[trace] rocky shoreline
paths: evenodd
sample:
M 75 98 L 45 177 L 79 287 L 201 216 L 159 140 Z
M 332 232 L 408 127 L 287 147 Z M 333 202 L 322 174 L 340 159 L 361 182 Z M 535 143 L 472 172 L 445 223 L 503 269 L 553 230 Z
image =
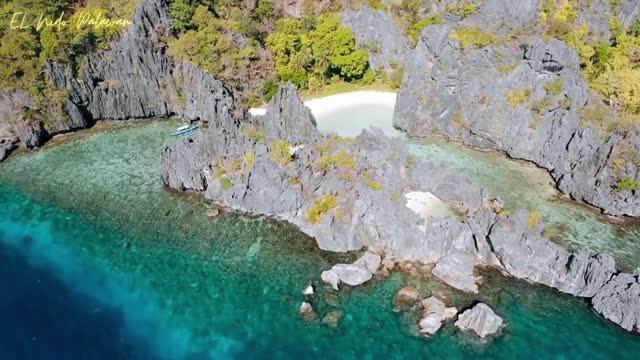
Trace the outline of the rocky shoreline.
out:
M 473 294 L 482 290 L 481 277 L 476 275 L 475 267 L 493 267 L 507 275 L 588 299 L 596 312 L 629 331 L 640 332 L 640 273 L 619 273 L 612 257 L 583 251 L 570 252 L 544 238 L 543 225 L 523 209 L 510 216 L 501 209 L 500 202 L 453 169 L 412 157 L 406 145 L 372 128 L 354 139 L 321 135 L 310 112 L 290 85 L 281 87 L 262 116 L 250 116 L 228 86 L 192 64 L 170 61 L 164 40 L 171 23 L 166 0 L 145 0 L 135 11 L 132 26 L 105 51 L 84 58 L 80 74 L 72 74 L 61 64 L 49 61 L 45 71 L 53 86 L 66 92 L 60 108 L 40 109 L 25 91 L 0 92 L 0 162 L 19 144 L 27 148 L 39 147 L 56 134 L 86 128 L 103 119 L 139 119 L 179 115 L 188 121 L 202 121 L 202 131 L 198 137 L 183 139 L 162 153 L 162 183 L 171 189 L 200 192 L 213 203 L 241 212 L 266 215 L 291 223 L 317 240 L 320 249 L 342 252 L 374 247 L 401 259 L 434 264 L 433 275 L 450 286 Z M 449 36 L 460 19 L 446 18 L 442 24 L 425 28 L 414 51 L 409 49 L 405 38 L 381 12 L 365 9 L 344 14 L 343 23 L 353 29 L 359 47 L 380 46 L 372 58 L 372 68 L 395 71 L 394 63 L 405 60 L 404 77 L 396 106 L 394 125 L 413 137 L 438 133 L 472 146 L 503 151 L 515 158 L 531 161 L 550 171 L 562 192 L 617 216 L 640 216 L 640 192 L 613 190 L 613 177 L 628 176 L 638 180 L 640 165 L 628 162 L 620 166 L 615 157 L 624 149 L 640 151 L 639 129 L 601 136 L 593 126 L 583 126 L 579 113 L 593 101 L 585 81 L 580 76 L 577 53 L 563 42 L 535 37 L 522 40 L 521 46 L 494 45 L 468 50 Z M 478 11 L 458 23 L 487 30 L 508 26 L 524 30 L 538 14 L 534 0 L 512 8 L 506 0 L 485 1 Z M 373 272 L 359 264 L 354 282 L 343 265 L 324 276 L 333 282 L 357 283 Z M 640 8 L 631 1 L 623 2 L 619 16 L 627 27 Z M 452 217 L 434 216 L 431 198 L 449 206 Z M 481 315 L 470 314 L 460 325 L 485 334 L 483 327 L 472 327 L 475 317 L 489 313 L 480 307 Z M 509 92 L 529 90 L 524 102 L 513 105 Z M 601 34 L 611 31 L 596 14 L 579 14 L 594 19 Z
M 613 258 L 584 251 L 570 252 L 543 237 L 543 225 L 529 213 L 521 210 L 510 216 L 503 212 L 499 201 L 491 200 L 483 189 L 478 188 L 463 176 L 448 169 L 410 156 L 405 145 L 374 130 L 365 130 L 356 140 L 321 135 L 315 127 L 315 120 L 291 86 L 282 87 L 269 105 L 266 115 L 232 121 L 228 118 L 208 122 L 210 126 L 194 139 L 185 139 L 164 151 L 162 158 L 162 178 L 165 185 L 174 189 L 200 191 L 212 202 L 241 212 L 264 214 L 292 223 L 305 233 L 315 238 L 322 249 L 343 252 L 369 247 L 380 249 L 400 259 L 435 264 L 433 275 L 452 287 L 469 292 L 479 292 L 482 279 L 473 272 L 476 266 L 497 268 L 506 275 L 555 288 L 563 292 L 592 300 L 595 310 L 630 331 L 640 331 L 640 298 L 634 295 L 640 283 L 637 275 L 618 273 Z M 429 218 L 407 206 L 406 194 L 415 191 L 429 193 L 450 205 L 459 216 Z M 322 276 L 335 284 L 345 276 L 359 278 L 346 283 L 360 283 L 370 273 L 339 267 Z
M 441 24 L 427 27 L 419 38 L 415 50 L 409 47 L 407 37 L 395 26 L 388 12 L 363 7 L 358 10 L 345 10 L 341 23 L 353 30 L 357 46 L 369 52 L 371 69 L 391 75 L 402 67 L 404 75 L 396 106 L 394 126 L 412 136 L 418 137 L 438 133 L 473 147 L 503 151 L 513 158 L 530 161 L 550 171 L 560 191 L 614 216 L 640 217 L 640 191 L 615 191 L 615 181 L 626 178 L 638 180 L 640 168 L 635 161 L 620 162 L 629 153 L 640 152 L 640 134 L 637 129 L 624 133 L 601 134 L 593 126 L 584 126 L 580 113 L 594 102 L 585 81 L 581 78 L 576 51 L 563 42 L 556 39 L 545 41 L 534 28 L 532 37 L 515 37 L 508 43 L 465 49 L 450 36 L 453 30 L 463 27 L 472 27 L 504 35 L 532 28 L 538 17 L 538 0 L 529 0 L 514 8 L 506 0 L 486 1 L 469 17 L 444 16 Z M 166 0 L 145 0 L 135 11 L 131 26 L 105 50 L 82 58 L 79 74 L 73 74 L 62 64 L 48 61 L 45 71 L 51 85 L 65 93 L 60 107 L 41 109 L 30 95 L 20 90 L 9 92 L 0 90 L 0 137 L 27 148 L 40 147 L 54 135 L 89 127 L 102 119 L 142 119 L 178 115 L 189 121 L 207 121 L 219 115 L 221 101 L 237 101 L 228 87 L 194 65 L 170 59 L 166 53 L 166 39 L 170 37 L 171 18 Z M 625 0 L 613 11 L 607 3 L 579 9 L 578 18 L 588 20 L 595 35 L 606 37 L 610 32 L 608 18 L 614 12 L 627 28 L 640 12 L 640 6 Z M 507 93 L 529 88 L 528 100 L 516 106 L 509 105 Z M 298 14 L 299 2 L 288 7 L 279 3 L 283 11 Z M 2 159 L 10 153 L 5 141 Z M 552 92 L 546 89 L 552 84 L 560 85 Z M 450 0 L 444 6 L 456 3 Z
M 484 2 L 477 12 L 462 20 L 446 18 L 441 24 L 427 27 L 422 33 L 416 47 L 410 54 L 404 69 L 404 77 L 397 101 L 393 125 L 411 136 L 418 137 L 440 134 L 473 147 L 501 151 L 513 158 L 530 161 L 548 170 L 556 182 L 559 190 L 574 199 L 598 207 L 607 215 L 640 217 L 640 193 L 636 191 L 615 191 L 615 182 L 622 178 L 639 179 L 640 169 L 636 161 L 625 161 L 631 154 L 640 152 L 640 133 L 637 127 L 625 132 L 610 132 L 596 128 L 595 124 L 585 122 L 583 113 L 590 110 L 597 102 L 580 73 L 580 64 L 577 51 L 558 39 L 546 41 L 534 32 L 528 37 L 512 37 L 510 41 L 477 48 L 471 47 L 465 48 L 451 34 L 461 28 L 477 28 L 504 34 L 500 29 L 508 21 L 512 32 L 529 28 L 536 18 L 538 9 L 534 6 L 524 6 L 512 9 L 516 14 L 496 23 L 494 16 L 504 1 Z M 608 33 L 608 18 L 602 14 L 592 22 Z

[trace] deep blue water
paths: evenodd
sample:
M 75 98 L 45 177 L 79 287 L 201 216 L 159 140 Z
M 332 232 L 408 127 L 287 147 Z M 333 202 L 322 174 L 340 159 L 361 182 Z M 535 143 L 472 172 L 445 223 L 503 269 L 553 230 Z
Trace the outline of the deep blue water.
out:
M 4 359 L 151 359 L 155 357 L 147 343 L 128 331 L 123 313 L 118 309 L 101 303 L 63 283 L 47 264 L 35 264 L 29 261 L 26 254 L 18 247 L 7 245 L 7 239 L 1 238 L 8 235 L 0 233 L 0 315 L 0 353 Z M 32 240 L 27 237 L 17 241 L 28 248 Z M 11 239 L 10 243 L 15 243 L 17 239 Z
M 542 287 L 487 274 L 478 298 L 471 299 L 425 277 L 394 271 L 389 278 L 379 277 L 361 287 L 335 292 L 319 283 L 319 273 L 337 262 L 353 261 L 344 255 L 319 251 L 314 241 L 282 223 L 225 215 L 209 220 L 201 200 L 164 191 L 159 182 L 159 152 L 168 143 L 175 124 L 162 122 L 102 132 L 51 148 L 13 158 L 0 165 L 0 285 L 0 359 L 183 359 L 187 358 L 372 359 L 479 359 L 639 359 L 640 336 L 630 334 L 594 314 L 585 301 Z M 507 323 L 502 335 L 487 343 L 478 342 L 447 323 L 432 340 L 416 336 L 418 318 L 392 312 L 392 298 L 399 288 L 409 285 L 416 286 L 423 297 L 445 293 L 452 305 L 464 309 L 477 299 L 489 304 Z M 320 317 L 316 322 L 305 323 L 298 314 L 304 286 L 315 283 L 317 293 L 312 302 Z M 340 311 L 344 316 L 336 328 L 324 325 L 320 319 L 331 311 Z

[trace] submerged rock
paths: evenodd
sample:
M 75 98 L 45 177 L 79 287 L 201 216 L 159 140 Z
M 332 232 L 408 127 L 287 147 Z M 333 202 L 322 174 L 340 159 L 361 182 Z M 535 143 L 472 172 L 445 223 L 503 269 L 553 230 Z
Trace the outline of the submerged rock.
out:
M 458 319 L 454 325 L 464 331 L 473 331 L 478 336 L 483 339 L 488 336 L 496 334 L 502 328 L 503 324 L 502 318 L 495 314 L 490 307 L 483 303 L 479 303 L 471 309 L 465 311 L 458 316 Z
M 306 302 L 303 302 L 299 308 L 299 312 L 302 317 L 305 321 L 310 321 L 315 320 L 317 316 L 316 315 L 315 311 L 310 303 Z
M 220 215 L 220 210 L 217 208 L 211 208 L 207 209 L 207 217 L 211 218 L 216 217 Z
M 396 294 L 393 299 L 393 304 L 394 310 L 405 310 L 410 308 L 418 301 L 419 297 L 419 290 L 412 286 L 407 286 L 409 287 L 404 287 L 399 290 Z
M 457 309 L 454 307 L 446 307 L 446 305 L 436 297 L 433 296 L 426 299 L 422 300 L 421 304 L 423 308 L 423 315 L 419 323 L 421 329 L 420 332 L 427 337 L 432 336 L 439 330 L 443 322 L 454 317 L 457 313 Z
M 337 327 L 344 314 L 343 313 L 342 311 L 337 310 L 333 310 L 323 317 L 322 322 L 325 325 L 333 328 Z

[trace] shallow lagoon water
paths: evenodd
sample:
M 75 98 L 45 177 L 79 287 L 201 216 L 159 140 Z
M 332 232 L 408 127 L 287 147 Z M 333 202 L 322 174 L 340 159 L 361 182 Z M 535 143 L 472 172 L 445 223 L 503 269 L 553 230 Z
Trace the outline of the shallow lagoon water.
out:
M 284 224 L 229 215 L 208 220 L 205 206 L 199 198 L 163 191 L 159 181 L 159 155 L 162 147 L 175 141 L 168 135 L 177 123 L 166 121 L 109 127 L 69 136 L 63 143 L 35 152 L 15 157 L 0 165 L 0 231 L 3 244 L 31 262 L 44 267 L 75 295 L 73 299 L 113 309 L 112 318 L 121 317 L 121 331 L 136 347 L 124 350 L 133 357 L 140 348 L 151 358 L 161 355 L 171 358 L 402 358 L 414 357 L 461 358 L 571 358 L 575 357 L 635 359 L 640 351 L 640 337 L 628 334 L 593 314 L 585 302 L 547 289 L 487 274 L 481 296 L 508 322 L 504 335 L 487 344 L 477 343 L 459 333 L 448 323 L 434 339 L 426 340 L 411 335 L 413 321 L 391 311 L 391 298 L 400 287 L 415 283 L 425 296 L 434 291 L 446 291 L 446 287 L 432 280 L 412 278 L 400 273 L 325 299 L 325 294 L 333 293 L 318 284 L 319 273 L 337 261 L 352 259 L 356 254 L 331 254 L 318 250 L 313 240 Z M 296 312 L 303 298 L 301 291 L 309 281 L 319 286 L 314 305 L 321 316 L 338 307 L 345 315 L 337 328 L 302 321 Z M 95 336 L 110 337 L 107 322 L 94 321 Z M 460 307 L 470 306 L 470 300 L 453 292 L 450 300 Z M 12 324 L 4 322 L 2 331 L 10 331 Z M 33 238 L 38 247 L 31 246 L 24 239 Z

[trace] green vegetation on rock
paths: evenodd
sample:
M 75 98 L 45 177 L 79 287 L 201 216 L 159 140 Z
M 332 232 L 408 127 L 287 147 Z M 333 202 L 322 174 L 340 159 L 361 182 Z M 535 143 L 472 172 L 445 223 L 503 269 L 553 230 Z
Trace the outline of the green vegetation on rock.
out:
M 609 24 L 611 32 L 611 37 L 606 39 L 592 36 L 586 23 L 577 23 L 578 16 L 575 8 L 578 4 L 572 0 L 563 1 L 559 6 L 555 0 L 546 0 L 541 2 L 539 6 L 540 16 L 547 38 L 554 37 L 565 41 L 576 49 L 580 58 L 582 73 L 589 83 L 591 88 L 602 96 L 602 101 L 610 107 L 618 119 L 617 124 L 640 124 L 640 77 L 640 22 L 636 21 L 626 31 L 615 15 L 611 18 Z M 619 4 L 611 2 L 615 14 Z M 609 129 L 615 129 L 619 126 L 610 124 Z
M 253 165 L 255 160 L 255 155 L 253 150 L 249 150 L 244 156 L 244 165 L 246 169 L 249 169 L 254 166 Z
M 0 67 L 0 85 L 3 90 L 10 91 L 19 89 L 27 91 L 41 108 L 59 108 L 62 103 L 59 90 L 52 89 L 44 75 L 44 64 L 48 59 L 64 64 L 76 75 L 79 71 L 81 57 L 99 49 L 107 49 L 109 41 L 117 36 L 126 27 L 122 26 L 98 27 L 87 24 L 81 25 L 80 17 L 90 15 L 94 17 L 100 14 L 102 19 L 121 19 L 125 21 L 131 18 L 134 8 L 138 1 L 132 0 L 89 0 L 82 2 L 67 0 L 13 0 L 4 2 L 0 6 Z M 62 20 L 70 22 L 65 26 L 42 26 L 36 30 L 39 14 L 53 22 L 63 14 Z M 26 24 L 32 25 L 27 29 L 15 28 L 22 20 L 24 14 Z M 44 117 L 40 120 L 46 123 L 57 120 Z M 11 23 L 13 19 L 16 23 L 12 29 Z
M 311 207 L 306 212 L 310 225 L 314 225 L 321 221 L 326 213 L 333 209 L 337 207 L 337 199 L 335 195 L 326 195 L 319 198 L 315 199 Z
M 549 94 L 553 95 L 557 95 L 561 93 L 563 88 L 563 80 L 560 78 L 558 78 L 552 82 L 545 85 L 545 89 Z
M 178 38 L 169 40 L 169 54 L 175 58 L 193 63 L 202 69 L 221 79 L 229 81 L 234 79 L 236 70 L 247 64 L 249 59 L 255 57 L 255 49 L 251 46 L 244 48 L 236 44 L 231 37 L 226 34 L 229 29 L 229 22 L 217 17 L 203 4 L 194 9 L 193 16 L 183 25 L 179 22 L 178 28 L 185 30 Z M 178 3 L 172 3 L 172 9 Z
M 290 163 L 292 159 L 290 151 L 290 145 L 284 141 L 278 140 L 271 143 L 271 159 L 276 162 L 286 165 Z
M 513 107 L 524 104 L 527 100 L 531 94 L 531 90 L 529 89 L 522 89 L 518 90 L 512 90 L 505 92 L 505 96 L 506 98 L 508 103 Z
M 250 138 L 255 142 L 259 142 L 263 140 L 265 135 L 264 130 L 260 128 L 258 128 L 254 126 L 245 126 L 242 130 L 242 134 Z
M 382 190 L 382 186 L 379 182 L 369 179 L 366 182 L 367 186 L 372 189 L 376 191 L 380 191 Z
M 473 48 L 482 48 L 491 45 L 496 45 L 499 41 L 497 36 L 491 33 L 481 31 L 476 27 L 467 27 L 465 28 L 459 28 L 454 30 L 450 33 L 450 37 L 455 40 L 459 43 L 462 49 Z
M 536 210 L 530 210 L 528 214 L 528 225 L 530 229 L 532 229 L 536 227 L 539 224 L 540 220 L 540 212 Z
M 220 184 L 223 191 L 226 191 L 230 190 L 233 186 L 233 185 L 232 181 L 225 177 L 221 177 L 223 178 L 220 178 Z
M 637 181 L 629 177 L 626 176 L 619 179 L 614 186 L 614 190 L 618 192 L 627 191 L 635 191 L 640 190 L 640 181 Z
M 465 5 L 460 5 L 455 7 L 451 9 L 451 13 L 455 14 L 456 15 L 462 20 L 464 19 L 473 13 L 477 10 L 476 6 L 469 4 Z
M 332 169 L 332 168 L 336 168 L 342 171 L 347 171 L 355 169 L 355 161 L 351 154 L 344 150 L 339 150 L 333 154 L 323 153 L 314 163 L 314 170 L 318 172 L 323 171 L 328 171 Z
M 427 27 L 431 25 L 436 25 L 442 22 L 442 18 L 440 15 L 434 14 L 429 14 L 423 18 L 412 25 L 407 31 L 407 35 L 411 44 L 411 47 L 415 47 L 423 30 Z

